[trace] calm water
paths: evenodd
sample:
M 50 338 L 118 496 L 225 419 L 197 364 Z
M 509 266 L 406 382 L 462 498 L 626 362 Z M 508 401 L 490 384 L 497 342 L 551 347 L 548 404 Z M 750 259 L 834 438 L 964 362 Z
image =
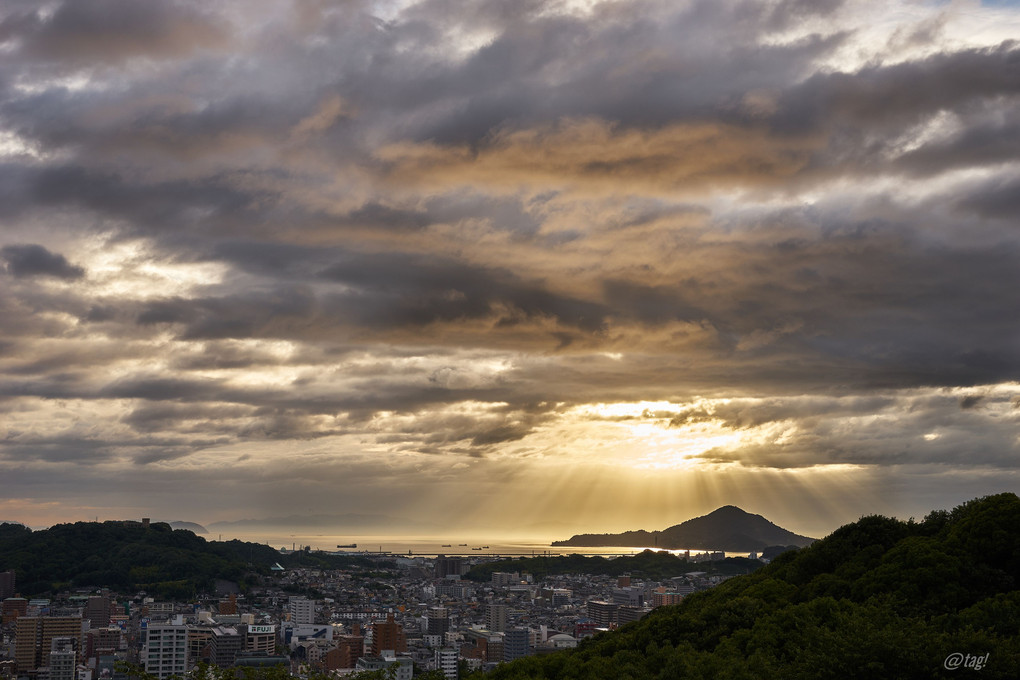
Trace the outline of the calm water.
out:
M 242 532 L 218 534 L 211 532 L 204 537 L 208 540 L 225 540 L 236 539 L 266 544 L 275 548 L 300 549 L 307 546 L 314 550 L 353 552 L 380 552 L 407 555 L 433 556 L 438 554 L 474 556 L 493 555 L 517 555 L 524 556 L 580 554 L 593 555 L 629 555 L 639 553 L 646 548 L 622 547 L 573 547 L 553 546 L 547 541 L 531 540 L 516 538 L 426 537 L 418 536 L 378 536 L 372 537 L 344 535 L 318 534 L 250 533 Z M 726 552 L 727 557 L 747 556 L 747 552 Z M 690 550 L 692 557 L 705 550 Z M 674 554 L 682 554 L 684 550 L 670 550 Z M 336 546 L 356 544 L 356 548 Z

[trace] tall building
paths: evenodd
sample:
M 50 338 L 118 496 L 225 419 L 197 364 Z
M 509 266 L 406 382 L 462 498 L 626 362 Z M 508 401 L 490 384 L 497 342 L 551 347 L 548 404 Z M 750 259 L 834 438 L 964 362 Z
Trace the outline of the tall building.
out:
M 248 652 L 263 653 L 268 655 L 275 652 L 277 638 L 275 625 L 249 625 L 245 627 L 245 640 L 244 651 Z
M 407 645 L 406 636 L 401 625 L 394 622 L 394 615 L 389 613 L 385 622 L 380 621 L 371 623 L 372 635 L 372 644 L 371 651 L 373 656 L 383 656 L 383 650 L 391 650 L 396 653 L 402 653 L 407 651 Z
M 211 663 L 211 648 L 213 632 L 212 627 L 206 626 L 189 626 L 187 631 L 188 649 L 188 661 L 190 666 L 200 662 Z
M 244 650 L 245 637 L 239 633 L 237 629 L 226 626 L 220 626 L 213 629 L 211 644 L 211 663 L 221 668 L 227 668 L 233 665 L 237 657 Z
M 7 570 L 9 571 L 0 572 L 0 600 L 13 597 L 16 593 L 16 575 L 14 570 Z
M 109 626 L 111 618 L 111 602 L 109 596 L 105 595 L 89 596 L 85 610 L 84 617 L 90 620 L 90 624 L 91 628 L 104 628 Z
M 504 604 L 488 604 L 486 612 L 486 627 L 493 632 L 502 632 L 506 630 L 507 616 L 507 606 Z
M 592 600 L 587 602 L 587 616 L 595 622 L 596 627 L 604 628 L 608 628 L 616 624 L 616 616 L 617 604 L 603 601 L 596 601 Z
M 675 592 L 667 592 L 658 590 L 652 593 L 652 606 L 655 607 L 670 605 L 680 604 L 683 598 L 682 594 Z
M 69 637 L 54 637 L 51 642 L 48 664 L 49 672 L 49 680 L 76 680 L 76 665 L 77 661 L 76 642 L 75 638 Z
M 356 632 L 355 634 L 338 636 L 335 650 L 338 654 L 337 664 L 336 668 L 354 668 L 358 659 L 364 655 L 364 637 Z
M 436 578 L 446 578 L 447 576 L 454 575 L 458 576 L 466 573 L 466 565 L 460 557 L 447 557 L 443 555 L 437 555 L 434 568 L 434 574 Z
M 616 614 L 616 620 L 618 625 L 622 625 L 639 620 L 651 611 L 651 607 L 641 607 L 626 605 L 622 605 L 618 607 Z
M 491 581 L 493 586 L 508 586 L 517 583 L 520 579 L 520 574 L 516 572 L 511 573 L 505 572 L 493 572 L 491 576 Z
M 347 668 L 344 664 L 344 655 L 338 647 L 334 647 L 323 654 L 318 663 L 318 669 L 327 673 L 331 671 Z
M 221 599 L 218 605 L 218 613 L 221 615 L 235 615 L 238 613 L 237 604 L 237 598 L 236 594 L 232 593 L 225 599 Z M 313 609 L 313 617 L 314 615 L 314 607 Z M 314 621 L 309 621 L 310 623 Z
M 303 597 L 291 597 L 289 601 L 289 606 L 292 622 L 299 624 L 315 624 L 315 600 L 310 600 Z
M 446 580 L 436 585 L 435 590 L 436 597 L 449 597 L 462 600 L 472 597 L 473 589 L 469 586 L 464 584 L 467 582 L 457 580 Z
M 504 658 L 504 633 L 485 630 L 469 629 L 461 632 L 464 642 L 460 648 L 461 656 L 477 658 L 487 662 L 501 662 Z
M 434 660 L 436 668 L 440 670 L 447 680 L 457 680 L 458 676 L 458 653 L 456 649 L 450 648 L 441 648 L 434 651 Z
M 644 592 L 642 588 L 628 586 L 613 589 L 612 594 L 612 600 L 614 604 L 641 607 L 644 603 Z
M 556 588 L 551 588 L 544 591 L 550 603 L 553 607 L 557 607 L 569 605 L 572 597 L 572 591 L 568 589 Z
M 188 631 L 181 617 L 177 617 L 173 622 L 159 623 L 148 623 L 143 631 L 144 637 L 141 658 L 145 671 L 163 680 L 175 675 L 183 676 L 188 666 Z
M 524 628 L 513 628 L 506 631 L 504 637 L 503 661 L 511 661 L 528 656 L 529 652 L 530 633 L 528 629 Z
M 449 611 L 444 607 L 431 607 L 428 611 L 426 618 L 426 633 L 430 635 L 444 635 L 450 628 Z
M 86 641 L 85 652 L 83 656 L 84 660 L 95 658 L 102 655 L 112 655 L 120 649 L 122 635 L 121 628 L 115 627 L 98 628 L 93 628 L 88 631 L 86 635 Z
M 75 642 L 77 650 L 83 648 L 84 635 L 88 629 L 88 621 L 79 617 L 64 616 L 44 617 L 19 616 L 16 622 L 16 633 L 15 656 L 17 671 L 20 674 L 33 671 L 41 667 L 48 667 L 53 638 L 61 637 L 72 638 Z
M 0 604 L 0 616 L 3 624 L 11 623 L 21 616 L 27 615 L 28 604 L 28 600 L 21 598 L 6 598 Z

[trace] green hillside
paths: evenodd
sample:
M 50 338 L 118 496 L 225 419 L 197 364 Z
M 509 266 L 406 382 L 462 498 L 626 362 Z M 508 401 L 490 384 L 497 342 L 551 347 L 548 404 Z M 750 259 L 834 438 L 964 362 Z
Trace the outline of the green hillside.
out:
M 681 605 L 658 608 L 643 620 L 585 642 L 576 650 L 529 658 L 503 665 L 485 678 L 495 680 L 592 678 L 608 680 L 758 678 L 804 679 L 889 678 L 1020 678 L 1020 501 L 1015 494 L 1001 494 L 971 501 L 949 512 L 933 512 L 921 522 L 905 522 L 878 516 L 864 517 L 806 548 L 786 553 L 755 573 L 730 579 L 714 589 L 692 595 Z
M 147 527 L 138 522 L 107 521 L 59 524 L 45 530 L 33 531 L 23 526 L 11 524 L 0 525 L 0 571 L 14 569 L 18 591 L 27 597 L 74 587 L 108 587 L 117 591 L 145 591 L 162 597 L 186 599 L 211 588 L 216 578 L 246 583 L 252 574 L 268 574 L 270 565 L 340 568 L 353 565 L 380 564 L 360 557 L 347 557 L 300 551 L 285 555 L 266 545 L 238 541 L 210 542 L 187 530 L 173 530 L 167 523 L 157 522 Z

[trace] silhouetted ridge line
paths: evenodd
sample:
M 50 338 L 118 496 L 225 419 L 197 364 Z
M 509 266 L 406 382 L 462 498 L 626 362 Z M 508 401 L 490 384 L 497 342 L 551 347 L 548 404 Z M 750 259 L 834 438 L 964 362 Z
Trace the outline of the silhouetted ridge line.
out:
M 776 525 L 760 515 L 749 513 L 733 505 L 726 505 L 704 516 L 691 519 L 663 530 L 650 532 L 642 530 L 611 534 L 578 534 L 564 541 L 556 541 L 552 545 L 581 547 L 594 546 L 605 546 L 734 551 L 758 551 L 768 546 L 791 545 L 802 547 L 809 545 L 816 539 L 796 534 Z

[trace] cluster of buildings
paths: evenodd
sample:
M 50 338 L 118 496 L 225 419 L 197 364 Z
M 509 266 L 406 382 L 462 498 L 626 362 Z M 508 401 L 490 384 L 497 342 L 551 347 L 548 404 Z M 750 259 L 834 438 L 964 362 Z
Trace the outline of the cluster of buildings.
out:
M 370 570 L 279 570 L 243 595 L 225 592 L 190 602 L 159 601 L 143 593 L 115 594 L 108 591 L 67 593 L 58 598 L 29 600 L 15 596 L 14 573 L 0 574 L 3 640 L 0 649 L 0 677 L 34 680 L 124 680 L 119 661 L 138 665 L 161 680 L 184 674 L 201 662 L 224 668 L 282 665 L 298 677 L 313 670 L 341 677 L 364 670 L 391 669 L 398 680 L 409 680 L 424 670 L 438 669 L 452 680 L 465 669 L 489 669 L 502 662 L 577 646 L 578 640 L 641 618 L 655 607 L 678 603 L 687 593 L 713 585 L 714 580 L 699 572 L 662 582 L 588 575 L 558 575 L 536 582 L 528 573 L 496 572 L 487 584 L 464 580 L 470 560 L 449 556 L 401 558 L 384 557 Z

